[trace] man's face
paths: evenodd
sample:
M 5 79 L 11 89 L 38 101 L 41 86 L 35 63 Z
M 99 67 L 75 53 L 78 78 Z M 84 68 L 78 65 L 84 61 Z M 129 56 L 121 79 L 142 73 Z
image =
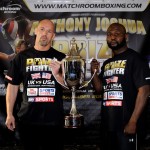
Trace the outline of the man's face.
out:
M 123 29 L 119 26 L 112 26 L 108 28 L 107 33 L 107 43 L 110 49 L 111 48 L 113 50 L 118 50 L 126 45 L 126 35 Z
M 52 23 L 47 20 L 44 20 L 43 22 L 42 20 L 36 30 L 36 41 L 38 41 L 39 45 L 43 47 L 45 47 L 51 45 L 51 43 L 55 35 L 54 32 L 54 28 Z

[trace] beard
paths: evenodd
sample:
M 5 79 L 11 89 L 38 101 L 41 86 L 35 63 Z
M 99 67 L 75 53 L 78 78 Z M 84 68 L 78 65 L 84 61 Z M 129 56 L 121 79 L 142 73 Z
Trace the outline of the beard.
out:
M 116 41 L 113 41 L 117 43 L 113 46 L 110 41 L 109 43 L 107 40 L 108 47 L 112 49 L 114 52 L 114 50 L 118 50 L 126 45 L 126 39 L 124 38 L 121 43 L 120 43 Z
M 47 46 L 48 44 L 48 42 L 46 41 L 40 41 L 40 45 L 43 46 Z
M 49 43 L 46 37 L 41 37 L 39 42 L 41 46 L 47 46 Z

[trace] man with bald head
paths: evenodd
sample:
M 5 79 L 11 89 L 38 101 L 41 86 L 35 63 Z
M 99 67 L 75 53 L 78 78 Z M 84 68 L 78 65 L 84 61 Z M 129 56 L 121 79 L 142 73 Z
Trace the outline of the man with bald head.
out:
M 124 26 L 118 23 L 113 23 L 108 27 L 107 32 L 107 43 L 109 48 L 112 49 L 113 57 L 105 61 L 101 67 L 101 71 L 99 75 L 95 75 L 92 82 L 96 92 L 103 94 L 102 107 L 101 114 L 102 118 L 101 120 L 102 130 L 103 136 L 102 134 L 102 139 L 101 150 L 137 150 L 137 135 L 139 127 L 140 119 L 142 113 L 146 103 L 148 97 L 150 93 L 150 83 L 149 79 L 150 76 L 149 71 L 148 64 L 138 53 L 131 49 L 127 47 L 127 34 Z M 99 69 L 99 63 L 95 58 L 91 63 L 91 72 L 93 73 L 95 69 Z
M 21 103 L 21 107 L 18 113 L 18 122 L 20 134 L 21 139 L 25 150 L 46 150 L 50 149 L 55 150 L 62 150 L 63 148 L 62 140 L 63 116 L 62 88 L 58 82 L 62 82 L 63 78 L 60 67 L 61 63 L 60 62 L 66 55 L 56 50 L 52 46 L 52 42 L 55 36 L 55 30 L 54 25 L 52 21 L 48 19 L 40 20 L 35 32 L 36 38 L 34 47 L 28 49 L 17 54 L 15 58 L 12 61 L 8 73 L 5 78 L 8 83 L 6 97 L 7 116 L 6 121 L 6 125 L 10 131 L 14 131 L 16 127 L 15 120 L 13 113 L 14 106 L 16 99 L 16 97 L 20 83 L 23 82 L 23 100 Z M 60 143 L 55 144 L 57 140 Z

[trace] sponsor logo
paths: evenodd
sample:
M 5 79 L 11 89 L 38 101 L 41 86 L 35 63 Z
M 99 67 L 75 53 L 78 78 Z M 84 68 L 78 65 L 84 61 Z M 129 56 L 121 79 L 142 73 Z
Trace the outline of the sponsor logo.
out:
M 10 4 L 12 5 L 7 5 L 7 7 L 0 7 L 0 11 L 4 11 L 4 13 L 17 13 L 17 11 L 20 11 L 22 7 L 21 5 L 17 4 Z
M 122 106 L 122 101 L 105 101 L 107 102 L 103 102 L 104 107 L 105 106 L 109 106 L 107 107 L 112 106 Z
M 27 96 L 37 96 L 37 90 L 38 92 L 37 88 L 27 88 Z
M 108 93 L 108 99 L 116 99 L 123 100 L 123 92 L 121 91 L 111 91 L 109 92 Z
M 28 100 L 28 102 L 54 102 L 54 97 L 29 97 Z
M 75 0 L 72 2 L 71 0 L 67 0 L 65 3 L 63 0 L 57 0 L 53 1 L 43 0 L 42 1 L 32 0 L 32 2 L 31 4 L 31 0 L 24 0 L 32 12 L 81 12 L 79 11 L 87 12 L 91 11 L 96 12 L 100 10 L 102 11 L 100 12 L 112 11 L 110 12 L 117 11 L 144 11 L 146 8 L 149 2 L 148 1 L 150 0 L 135 0 L 137 1 L 131 0 L 126 0 L 116 1 L 118 0 L 108 1 L 110 2 L 102 0 L 91 1 L 83 0 L 81 1 Z
M 28 98 L 28 102 L 34 102 L 34 98 Z
M 54 97 L 35 97 L 35 102 L 54 102 Z
M 39 95 L 41 96 L 45 95 L 46 96 L 55 96 L 55 88 L 39 88 Z

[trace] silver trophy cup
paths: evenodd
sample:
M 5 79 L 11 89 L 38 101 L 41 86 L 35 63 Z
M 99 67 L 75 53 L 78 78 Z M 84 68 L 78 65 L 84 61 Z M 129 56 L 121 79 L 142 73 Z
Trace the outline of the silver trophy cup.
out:
M 76 94 L 76 90 L 85 87 L 91 81 L 95 74 L 95 72 L 89 81 L 85 81 L 85 63 L 84 61 L 79 54 L 77 45 L 75 40 L 74 37 L 71 41 L 71 48 L 67 56 L 62 62 L 62 67 L 64 78 L 64 82 L 66 87 L 71 90 L 72 94 L 72 103 L 70 113 L 69 115 L 65 116 L 65 123 L 64 127 L 67 128 L 79 128 L 83 127 L 84 123 L 84 118 L 82 114 L 78 113 L 76 106 L 76 102 L 75 100 Z

